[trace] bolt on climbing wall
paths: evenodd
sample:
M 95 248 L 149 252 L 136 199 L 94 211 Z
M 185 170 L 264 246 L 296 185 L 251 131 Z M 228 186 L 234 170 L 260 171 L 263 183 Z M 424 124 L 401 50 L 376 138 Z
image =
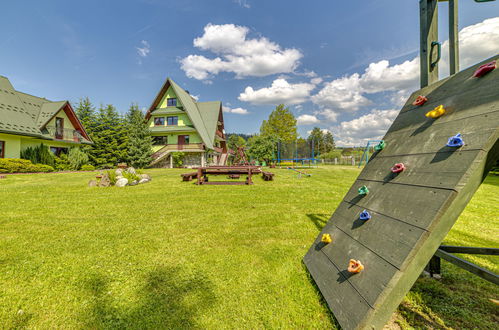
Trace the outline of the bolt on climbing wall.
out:
M 421 273 L 483 180 L 492 164 L 499 158 L 499 70 L 495 69 L 498 55 L 475 66 L 413 93 L 402 109 L 373 155 L 305 256 L 304 262 L 340 325 L 345 329 L 375 329 L 382 328 Z

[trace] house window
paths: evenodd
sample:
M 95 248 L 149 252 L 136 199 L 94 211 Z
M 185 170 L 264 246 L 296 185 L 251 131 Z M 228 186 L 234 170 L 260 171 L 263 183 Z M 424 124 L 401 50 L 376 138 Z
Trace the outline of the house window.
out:
M 4 158 L 5 150 L 5 141 L 0 141 L 0 158 Z
M 177 126 L 178 124 L 178 116 L 170 116 L 168 117 L 167 118 L 167 125 L 172 125 Z
M 189 144 L 190 142 L 190 140 L 189 135 L 179 135 L 178 138 L 178 142 L 179 140 L 178 144 Z
M 62 154 L 67 154 L 68 152 L 68 148 L 60 147 L 50 147 L 50 151 L 56 156 L 58 157 Z
M 56 129 L 55 136 L 56 139 L 63 139 L 64 134 L 64 119 L 59 117 L 56 117 L 55 125 Z
M 158 117 L 154 118 L 154 125 L 157 126 L 164 126 L 165 122 L 165 118 L 163 117 Z
M 175 98 L 167 98 L 167 106 L 169 107 L 171 106 L 176 107 L 177 105 L 177 99 Z
M 154 136 L 153 135 L 152 140 L 153 145 L 167 145 L 167 136 Z

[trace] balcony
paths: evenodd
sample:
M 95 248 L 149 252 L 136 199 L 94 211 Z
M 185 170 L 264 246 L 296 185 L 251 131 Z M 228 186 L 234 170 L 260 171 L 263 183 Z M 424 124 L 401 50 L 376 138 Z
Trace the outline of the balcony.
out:
M 216 133 L 216 135 L 222 139 L 224 139 L 224 135 L 221 131 L 217 130 Z
M 156 159 L 167 153 L 179 151 L 186 152 L 200 152 L 204 151 L 204 144 L 202 143 L 193 143 L 191 144 L 181 144 L 183 145 L 175 144 L 170 144 L 166 145 L 157 151 L 152 155 L 153 159 Z
M 57 129 L 53 127 L 48 127 L 44 133 L 46 135 L 53 139 L 58 140 L 71 142 L 75 142 L 79 143 L 84 141 L 85 140 L 81 134 L 78 130 L 70 129 Z

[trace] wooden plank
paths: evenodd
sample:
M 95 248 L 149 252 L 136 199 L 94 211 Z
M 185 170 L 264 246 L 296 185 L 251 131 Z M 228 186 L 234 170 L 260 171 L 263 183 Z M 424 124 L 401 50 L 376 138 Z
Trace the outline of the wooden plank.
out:
M 417 109 L 422 107 L 412 105 L 417 96 L 424 95 L 430 100 L 423 106 L 430 108 L 430 104 L 434 107 L 439 100 L 441 104 L 445 104 L 444 99 L 451 99 L 459 97 L 461 100 L 465 100 L 470 97 L 474 98 L 473 96 L 485 89 L 494 91 L 496 86 L 499 84 L 499 71 L 495 70 L 480 78 L 476 78 L 472 77 L 473 73 L 480 65 L 499 59 L 499 55 L 497 55 L 472 66 L 465 70 L 458 73 L 415 92 L 408 99 L 401 111 L 401 113 Z M 464 93 L 466 93 L 467 97 L 460 97 Z M 481 100 L 477 98 L 476 101 L 480 102 Z
M 404 222 L 420 228 L 427 229 L 435 216 L 439 214 L 441 207 L 445 206 L 453 200 L 455 193 L 453 190 L 444 190 L 420 186 L 416 186 L 410 187 L 410 193 L 408 193 L 408 189 L 405 185 L 391 184 L 386 184 L 383 182 L 369 181 L 358 179 L 344 197 L 344 201 L 350 204 L 356 205 L 363 209 L 367 209 Z M 368 195 L 358 195 L 358 188 L 364 185 L 366 185 L 370 191 Z
M 458 184 L 466 173 L 471 163 L 480 156 L 483 157 L 484 151 L 478 150 L 461 151 L 457 150 L 453 152 L 443 152 L 435 154 L 422 154 L 394 156 L 381 157 L 379 156 L 371 159 L 358 178 L 364 180 L 387 183 L 430 187 L 453 190 L 460 190 Z M 406 168 L 403 172 L 396 174 L 392 173 L 390 169 L 396 163 L 403 163 Z
M 331 262 L 337 267 L 338 271 L 335 275 L 339 278 L 341 274 L 345 278 L 338 281 L 348 281 L 368 303 L 373 308 L 378 297 L 388 284 L 390 280 L 398 270 L 392 265 L 367 248 L 351 237 L 347 235 L 337 228 L 332 231 L 333 242 L 322 247 L 321 251 L 325 253 Z M 358 274 L 352 274 L 347 271 L 348 264 L 350 259 L 360 260 L 364 267 L 364 271 Z
M 406 155 L 424 153 L 451 152 L 456 151 L 456 147 L 446 147 L 449 138 L 460 133 L 465 143 L 465 146 L 458 148 L 460 152 L 467 150 L 475 150 L 481 146 L 486 145 L 492 135 L 495 131 L 494 123 L 499 123 L 499 108 L 498 110 L 487 114 L 483 114 L 450 122 L 445 122 L 441 123 L 437 122 L 433 123 L 431 130 L 425 129 L 418 133 L 411 130 L 403 130 L 391 132 L 385 139 L 386 145 L 385 149 L 371 156 L 371 158 L 381 156 L 381 157 L 399 155 Z M 411 139 L 411 144 L 407 143 L 407 139 Z M 481 127 L 478 131 L 477 127 Z
M 450 75 L 452 75 L 459 72 L 459 55 L 458 20 L 458 0 L 449 0 L 449 6 L 448 10 L 449 16 L 449 55 Z
M 425 230 L 368 209 L 372 217 L 371 220 L 363 221 L 359 219 L 359 215 L 365 208 L 345 202 L 342 202 L 336 210 L 333 216 L 334 218 L 333 224 L 344 233 L 351 237 L 375 253 L 398 269 L 400 269 L 414 245 L 425 232 Z
M 420 0 L 420 62 L 421 60 L 420 69 L 420 83 L 421 87 L 430 85 L 438 80 L 438 65 L 432 68 L 430 65 L 431 59 L 431 43 L 434 41 L 438 41 L 438 5 L 437 0 Z M 434 54 L 433 58 L 435 58 Z
M 354 329 L 361 322 L 364 315 L 369 313 L 372 309 L 349 282 L 340 274 L 341 272 L 328 258 L 320 249 L 316 249 L 317 244 L 314 244 L 303 260 L 305 264 L 320 290 L 323 296 L 330 307 L 339 323 L 346 329 Z M 319 243 L 319 239 L 316 243 Z

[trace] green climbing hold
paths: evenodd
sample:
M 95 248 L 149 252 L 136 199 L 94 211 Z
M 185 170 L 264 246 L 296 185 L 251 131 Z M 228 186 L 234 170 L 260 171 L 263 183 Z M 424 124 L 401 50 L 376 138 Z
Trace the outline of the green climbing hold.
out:
M 384 149 L 386 145 L 385 141 L 383 140 L 381 140 L 374 148 L 375 151 L 379 151 Z
M 361 195 L 367 195 L 369 192 L 369 188 L 368 190 L 367 186 L 363 185 L 365 186 L 360 187 L 358 190 L 358 194 Z

